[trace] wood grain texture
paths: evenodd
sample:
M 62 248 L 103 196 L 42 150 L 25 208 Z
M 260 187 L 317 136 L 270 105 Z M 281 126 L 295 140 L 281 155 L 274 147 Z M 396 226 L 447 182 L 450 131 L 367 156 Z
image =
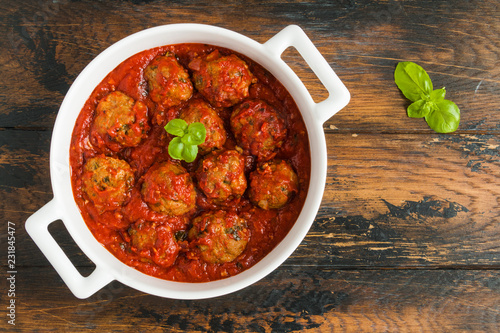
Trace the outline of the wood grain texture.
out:
M 500 267 L 500 184 L 498 180 L 500 161 L 496 147 L 500 146 L 499 137 L 489 135 L 435 135 L 344 134 L 329 130 L 326 134 L 329 158 L 326 188 L 321 207 L 310 233 L 291 259 L 289 263 L 308 266 L 311 259 L 328 267 L 427 267 L 431 266 L 450 267 L 473 265 Z M 23 221 L 52 198 L 48 166 L 50 131 L 0 130 L 1 170 L 6 175 L 0 183 L 2 190 L 0 200 L 6 220 Z M 64 231 L 64 226 L 53 226 L 53 232 L 81 265 L 88 262 Z M 23 264 L 35 264 L 40 259 L 29 255 L 38 250 L 28 237 L 22 237 L 19 255 Z M 4 233 L 7 226 L 1 225 Z
M 500 311 L 500 285 L 496 272 L 483 271 L 431 270 L 409 270 L 405 271 L 385 270 L 342 271 L 332 270 L 308 270 L 282 267 L 261 281 L 243 290 L 224 297 L 209 300 L 187 301 L 163 299 L 135 291 L 115 281 L 87 300 L 75 301 L 53 270 L 43 267 L 39 268 L 27 268 L 20 271 L 20 290 L 31 284 L 27 277 L 35 279 L 44 286 L 35 294 L 29 295 L 26 290 L 19 295 L 20 299 L 29 299 L 29 305 L 19 305 L 23 315 L 19 320 L 19 331 L 45 332 L 52 331 L 129 331 L 131 327 L 137 332 L 352 332 L 483 331 L 495 331 L 499 329 L 498 318 Z M 49 327 L 40 326 L 41 322 L 50 323 Z M 56 299 L 60 301 L 47 302 Z
M 221 8 L 217 2 L 205 3 L 187 1 L 166 5 L 160 2 L 143 3 L 136 5 L 131 2 L 101 2 L 81 1 L 58 5 L 48 10 L 19 1 L 2 7 L 6 23 L 2 27 L 1 44 L 12 46 L 0 54 L 0 62 L 5 71 L 0 102 L 7 106 L 0 111 L 0 125 L 8 127 L 29 126 L 51 128 L 57 111 L 66 91 L 79 73 L 90 61 L 107 47 L 130 34 L 155 25 L 188 22 L 207 23 L 234 30 L 263 43 L 288 24 L 300 24 L 352 93 L 352 102 L 328 123 L 344 130 L 373 131 L 432 132 L 423 121 L 408 118 L 404 109 L 409 105 L 393 83 L 393 71 L 398 61 L 415 61 L 425 67 L 437 87 L 446 86 L 449 97 L 462 109 L 462 120 L 459 131 L 467 132 L 480 130 L 498 134 L 500 116 L 497 95 L 499 79 L 499 24 L 495 15 L 477 15 L 484 12 L 498 13 L 497 5 L 492 1 L 463 1 L 457 6 L 444 1 L 422 1 L 416 2 L 382 1 L 323 3 L 305 3 L 292 1 L 281 3 L 234 1 Z M 288 57 L 291 63 L 299 72 L 317 100 L 325 97 L 324 89 L 308 71 L 302 59 L 294 54 Z M 16 77 L 14 82 L 6 78 Z
M 5 321 L 7 262 L 1 261 L 0 331 L 39 332 L 49 331 L 184 332 L 418 332 L 443 331 L 498 332 L 500 307 L 500 153 L 500 66 L 500 8 L 497 0 L 429 1 L 366 0 L 316 1 L 241 1 L 207 2 L 187 0 L 167 1 L 48 1 L 0 1 L 0 107 L 0 248 L 3 257 L 7 252 L 7 220 L 16 224 L 17 304 L 17 323 L 14 328 Z M 310 232 L 290 258 L 273 273 L 248 288 L 226 296 L 200 301 L 171 300 L 145 295 L 115 281 L 85 301 L 74 297 L 24 230 L 24 221 L 52 198 L 49 165 L 50 140 L 58 109 L 72 83 L 89 62 L 113 43 L 133 33 L 157 25 L 187 22 L 203 23 L 228 28 L 263 43 L 289 24 L 297 24 L 304 30 L 352 94 L 349 105 L 323 124 L 328 148 L 328 172 L 323 201 Z M 406 109 L 409 103 L 394 85 L 393 74 L 398 61 L 415 61 L 427 70 L 436 88 L 447 87 L 447 96 L 461 108 L 461 127 L 450 135 L 435 134 L 422 119 L 407 118 Z M 300 77 L 317 103 L 329 94 L 296 50 L 290 48 L 281 55 Z M 94 266 L 71 238 L 60 220 L 48 227 L 50 232 L 82 274 L 90 274 Z

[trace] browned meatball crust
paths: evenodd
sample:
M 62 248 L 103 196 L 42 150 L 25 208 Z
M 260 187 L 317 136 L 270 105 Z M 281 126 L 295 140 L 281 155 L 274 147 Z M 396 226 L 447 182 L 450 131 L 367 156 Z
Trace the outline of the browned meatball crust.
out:
M 190 100 L 187 107 L 182 110 L 179 117 L 184 120 L 189 124 L 196 122 L 200 122 L 205 126 L 206 132 L 206 137 L 205 142 L 199 145 L 200 153 L 205 154 L 215 149 L 221 149 L 226 142 L 227 134 L 222 120 L 214 109 L 206 102 L 200 98 Z
M 148 122 L 148 108 L 143 102 L 135 100 L 124 93 L 119 91 L 113 91 L 102 98 L 97 105 L 96 110 L 91 129 L 91 141 L 93 145 L 99 148 L 107 147 L 113 151 L 117 151 L 124 147 L 133 147 L 138 145 L 147 135 L 150 129 Z
M 134 174 L 130 166 L 127 162 L 116 158 L 104 156 L 98 156 L 90 159 L 86 162 L 83 168 L 82 181 L 83 191 L 94 204 L 99 212 L 110 211 L 118 208 L 123 205 L 128 198 L 130 189 L 133 187 L 135 180 Z
M 130 237 L 131 249 L 135 252 L 141 255 L 141 257 L 152 261 L 162 267 L 168 267 L 174 264 L 180 249 L 180 247 L 176 241 L 174 234 L 170 226 L 151 222 L 139 221 L 139 222 L 132 224 L 128 230 Z
M 238 144 L 249 153 L 257 157 L 259 161 L 265 161 L 274 157 L 282 146 L 287 136 L 287 131 L 285 121 L 274 108 L 263 100 L 255 99 L 248 100 L 235 107 L 230 118 L 230 125 Z
M 253 204 L 267 210 L 270 209 L 278 209 L 285 206 L 294 193 L 298 193 L 299 187 L 298 178 L 290 164 L 282 160 L 275 160 L 263 163 L 257 166 L 257 169 L 250 174 L 250 181 L 249 198 Z
M 217 107 L 229 107 L 238 103 L 249 96 L 249 86 L 256 80 L 250 71 L 247 64 L 237 56 L 233 54 L 226 56 L 221 55 L 219 51 L 217 50 L 204 57 L 196 58 L 189 63 L 188 67 L 193 70 L 193 79 L 196 89 L 213 105 Z
M 177 60 L 174 54 L 166 52 L 166 54 L 155 58 L 144 70 L 144 75 L 148 85 L 150 98 L 155 102 L 167 107 L 171 107 L 188 100 L 193 95 L 193 87 L 187 71 Z
M 245 160 L 243 156 L 234 150 L 221 151 L 213 152 L 205 157 L 200 163 L 196 172 L 196 177 L 200 188 L 207 197 L 213 202 L 221 204 L 229 202 L 236 203 L 244 193 L 247 187 L 247 181 L 245 175 Z
M 250 237 L 250 232 L 246 225 L 246 221 L 238 216 L 235 212 L 217 211 L 204 213 L 193 220 L 193 225 L 188 234 L 188 239 L 198 250 L 202 259 L 207 263 L 218 264 L 234 261 L 245 249 Z
M 186 214 L 195 208 L 196 200 L 196 193 L 192 179 L 188 172 L 181 166 L 173 162 L 168 161 L 152 166 L 144 176 L 144 182 L 142 186 L 141 192 L 144 200 L 152 210 L 166 215 L 175 216 Z

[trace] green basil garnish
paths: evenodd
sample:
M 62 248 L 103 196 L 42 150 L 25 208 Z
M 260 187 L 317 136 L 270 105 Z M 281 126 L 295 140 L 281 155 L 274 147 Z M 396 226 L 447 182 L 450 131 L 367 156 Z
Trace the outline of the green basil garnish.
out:
M 173 119 L 165 126 L 165 130 L 170 134 L 175 136 L 170 142 L 168 148 L 169 155 L 174 159 L 183 160 L 189 163 L 193 162 L 195 160 L 198 153 L 198 145 L 204 143 L 206 138 L 206 130 L 204 125 L 200 122 L 196 122 L 188 125 L 183 119 Z
M 180 137 L 184 136 L 185 132 L 187 131 L 188 125 L 184 120 L 180 119 L 174 119 L 170 121 L 169 121 L 167 125 L 165 126 L 165 130 L 170 134 Z
M 424 118 L 429 126 L 435 131 L 439 133 L 449 133 L 454 131 L 458 128 L 460 120 L 460 111 L 458 107 L 454 102 L 444 99 L 446 92 L 444 88 L 434 90 L 432 82 L 426 71 L 420 66 L 412 62 L 399 62 L 393 76 L 398 87 L 406 98 L 413 102 L 407 109 L 408 116 L 414 118 Z

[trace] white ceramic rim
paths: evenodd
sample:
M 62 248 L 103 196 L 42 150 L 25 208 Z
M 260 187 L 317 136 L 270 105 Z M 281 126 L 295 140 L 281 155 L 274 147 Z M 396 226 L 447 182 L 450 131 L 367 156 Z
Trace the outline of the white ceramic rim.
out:
M 262 44 L 235 32 L 214 26 L 195 24 L 173 24 L 143 30 L 119 41 L 104 51 L 91 62 L 75 80 L 64 99 L 55 123 L 50 149 L 50 170 L 54 199 L 38 212 L 40 218 L 61 219 L 75 242 L 96 266 L 95 272 L 78 283 L 72 283 L 72 279 L 81 279 L 72 275 L 75 268 L 67 269 L 51 256 L 56 256 L 52 250 L 53 244 L 44 244 L 44 240 L 36 236 L 35 217 L 27 221 L 26 228 L 34 240 L 54 266 L 73 293 L 80 298 L 88 297 L 114 279 L 131 287 L 153 295 L 177 299 L 201 299 L 219 296 L 239 290 L 258 281 L 270 273 L 285 261 L 299 245 L 311 227 L 321 203 L 326 177 L 327 160 L 325 139 L 322 126 L 324 122 L 348 103 L 350 97 L 348 91 L 301 29 L 296 26 L 288 26 L 268 41 Z M 283 241 L 265 257 L 251 268 L 233 277 L 205 283 L 185 283 L 162 280 L 142 273 L 124 264 L 115 257 L 96 240 L 87 227 L 73 198 L 69 162 L 69 151 L 73 128 L 82 107 L 94 89 L 108 73 L 124 60 L 138 52 L 159 46 L 179 43 L 204 43 L 228 48 L 245 55 L 265 67 L 287 88 L 300 110 L 308 131 L 312 161 L 310 185 L 304 207 L 295 224 Z M 288 46 L 295 46 L 330 93 L 328 99 L 320 103 L 315 103 L 303 83 L 280 56 Z

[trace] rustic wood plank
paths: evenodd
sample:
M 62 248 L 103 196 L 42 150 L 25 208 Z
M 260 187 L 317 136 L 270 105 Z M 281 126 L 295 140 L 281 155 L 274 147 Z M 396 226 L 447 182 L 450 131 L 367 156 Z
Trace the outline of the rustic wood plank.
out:
M 500 183 L 497 178 L 500 173 L 499 140 L 498 136 L 440 135 L 410 135 L 400 136 L 390 135 L 344 134 L 328 135 L 329 168 L 323 206 L 308 239 L 318 237 L 325 246 L 304 247 L 309 250 L 320 249 L 326 251 L 323 261 L 343 265 L 351 265 L 353 260 L 359 264 L 370 266 L 399 265 L 401 260 L 407 265 L 468 265 L 473 257 L 474 264 L 499 263 L 500 255 L 500 230 L 497 222 L 500 216 Z M 451 262 L 445 258 L 454 258 Z
M 491 135 L 394 135 L 344 134 L 328 129 L 326 134 L 329 156 L 327 181 L 323 202 L 315 222 L 308 236 L 289 261 L 289 265 L 308 266 L 312 264 L 328 267 L 450 267 L 476 265 L 495 267 L 500 266 L 500 227 L 498 223 L 500 211 L 500 181 L 499 137 Z M 28 217 L 52 198 L 48 167 L 50 131 L 0 131 L 0 171 L 7 176 L 0 181 L 0 216 L 21 226 Z M 77 265 L 86 266 L 90 263 L 69 237 L 62 224 L 56 223 L 51 230 Z M 23 265 L 38 265 L 43 256 L 22 229 L 21 231 L 19 257 Z
M 492 1 L 478 3 L 464 2 L 457 6 L 441 1 L 421 1 L 417 4 L 394 1 L 372 1 L 329 3 L 305 3 L 293 1 L 278 4 L 259 1 L 233 2 L 221 9 L 217 3 L 191 3 L 179 4 L 147 3 L 137 6 L 130 2 L 111 3 L 107 2 L 95 3 L 91 1 L 64 2 L 49 9 L 16 1 L 2 6 L 6 12 L 7 22 L 0 37 L 2 44 L 11 46 L 0 52 L 0 62 L 5 71 L 4 81 L 0 83 L 0 102 L 8 107 L 0 109 L 0 127 L 32 127 L 51 128 L 65 93 L 80 71 L 98 54 L 111 44 L 130 34 L 149 27 L 169 23 L 194 22 L 212 24 L 234 30 L 263 43 L 288 24 L 298 24 L 303 28 L 351 91 L 352 99 L 350 105 L 327 123 L 343 130 L 390 132 L 432 132 L 423 120 L 408 119 L 405 110 L 408 104 L 393 82 L 393 71 L 398 61 L 409 60 L 417 62 L 427 69 L 437 87 L 445 86 L 448 90 L 448 97 L 456 102 L 462 110 L 462 123 L 458 132 L 488 131 L 499 132 L 498 92 L 499 25 L 494 16 L 477 14 L 496 10 Z M 285 57 L 298 72 L 316 99 L 321 101 L 326 95 L 325 90 L 298 55 L 285 53 Z M 90 13 L 107 12 L 106 19 Z M 220 13 L 216 16 L 207 16 L 206 13 Z M 278 18 L 281 28 L 274 24 Z M 239 19 L 243 13 L 246 20 Z
M 500 287 L 497 271 L 417 270 L 345 271 L 292 268 L 282 267 L 256 284 L 235 293 L 208 300 L 186 301 L 159 298 L 136 291 L 117 282 L 112 283 L 87 300 L 76 300 L 51 268 L 21 268 L 17 274 L 18 308 L 16 326 L 12 331 L 62 331 L 81 332 L 91 330 L 122 332 L 133 330 L 139 332 L 195 332 L 355 332 L 392 331 L 405 332 L 428 331 L 499 331 L 498 317 L 500 310 Z
M 498 1 L 391 0 L 329 1 L 306 2 L 298 0 L 272 2 L 259 0 L 218 2 L 178 1 L 45 1 L 9 0 L 0 2 L 0 67 L 0 221 L 0 247 L 6 254 L 6 220 L 16 223 L 16 285 L 17 325 L 13 327 L 0 320 L 0 330 L 41 332 L 50 331 L 227 332 L 293 332 L 452 331 L 499 332 L 500 206 L 500 116 L 499 85 L 500 31 Z M 242 291 L 210 300 L 192 301 L 171 300 L 145 295 L 115 281 L 87 300 L 76 300 L 24 230 L 24 220 L 52 198 L 49 171 L 49 151 L 51 131 L 64 95 L 83 68 L 95 57 L 113 43 L 137 31 L 158 25 L 187 22 L 205 23 L 228 28 L 263 43 L 288 24 L 301 26 L 352 93 L 351 103 L 325 124 L 328 152 L 328 174 L 323 203 L 309 234 L 291 257 L 272 274 Z M 447 97 L 457 103 L 463 114 L 458 132 L 450 135 L 435 135 L 423 120 L 406 117 L 407 102 L 394 84 L 393 73 L 397 61 L 416 61 L 428 71 L 436 88 L 447 87 Z M 93 266 L 58 221 L 50 226 L 51 233 L 83 275 L 92 272 Z M 322 101 L 328 94 L 297 52 L 290 48 L 282 56 L 300 76 L 316 101 Z M 6 282 L 6 262 L 0 263 L 2 281 Z
M 357 207 L 364 207 L 364 211 L 384 212 L 388 209 L 382 199 L 395 206 L 409 200 L 420 201 L 427 196 L 432 196 L 455 203 L 485 219 L 497 217 L 499 211 L 500 183 L 498 179 L 500 163 L 500 138 L 495 135 L 402 135 L 340 134 L 327 133 L 327 139 L 329 168 L 325 198 L 331 208 L 338 204 L 344 207 L 350 207 L 354 209 L 346 211 L 347 215 L 353 215 L 358 211 Z

